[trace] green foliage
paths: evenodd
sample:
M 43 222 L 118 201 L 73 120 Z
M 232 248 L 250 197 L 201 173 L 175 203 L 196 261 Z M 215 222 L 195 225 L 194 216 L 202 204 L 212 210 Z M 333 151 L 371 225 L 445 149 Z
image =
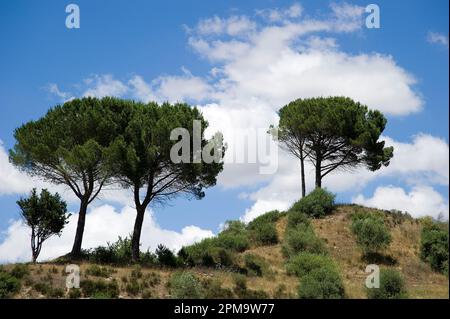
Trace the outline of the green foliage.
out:
M 393 269 L 382 269 L 380 272 L 380 288 L 367 288 L 367 295 L 369 299 L 400 299 L 407 298 L 407 294 L 405 288 L 404 281 L 400 273 Z
M 119 295 L 119 287 L 117 283 L 114 279 L 112 281 L 94 280 L 85 279 L 80 282 L 80 287 L 82 290 L 83 296 L 98 299 L 108 299 L 117 298 Z
M 172 298 L 177 299 L 193 299 L 204 298 L 205 293 L 202 285 L 195 275 L 189 272 L 176 272 L 172 274 L 169 283 L 170 293 Z
M 207 279 L 202 282 L 202 283 L 204 291 L 204 297 L 207 299 L 232 299 L 234 296 L 233 291 L 227 288 L 222 287 L 222 283 L 217 279 Z
M 239 299 L 265 299 L 269 298 L 268 294 L 265 291 L 261 290 L 256 290 L 248 289 L 247 286 L 247 278 L 243 275 L 239 274 L 235 274 L 233 278 L 235 286 L 234 286 L 233 290 L 236 295 Z
M 292 206 L 290 210 L 305 214 L 306 215 L 311 217 L 318 218 L 323 217 L 331 213 L 334 207 L 334 203 L 335 195 L 322 188 L 317 188 L 298 201 Z
M 31 273 L 27 264 L 17 264 L 11 269 L 10 274 L 10 275 L 20 280 L 29 275 Z M 1 269 L 0 271 L 1 273 Z
M 90 250 L 86 252 L 89 261 L 94 263 L 105 264 L 115 264 L 119 265 L 128 264 L 131 262 L 131 239 L 127 237 L 123 238 L 119 236 L 117 241 L 113 243 L 107 243 L 107 246 L 100 246 Z
M 159 244 L 155 252 L 157 257 L 158 262 L 161 266 L 170 267 L 177 267 L 178 263 L 177 257 L 176 257 L 172 251 L 163 245 Z
M 57 287 L 53 287 L 50 282 L 42 281 L 38 282 L 33 285 L 34 290 L 40 293 L 46 297 L 49 298 L 59 298 L 63 297 L 65 293 L 63 289 Z
M 107 167 L 107 150 L 113 141 L 121 131 L 121 121 L 123 117 L 118 114 L 126 113 L 131 102 L 108 97 L 101 99 L 87 97 L 89 98 L 74 99 L 49 110 L 46 115 L 38 120 L 29 122 L 16 129 L 14 133 L 16 143 L 10 153 L 10 160 L 21 169 L 32 175 L 36 175 L 52 183 L 65 185 L 69 187 L 80 200 L 79 220 L 84 219 L 89 203 L 93 201 L 100 192 L 102 187 L 110 177 Z M 79 240 L 75 241 L 73 257 L 80 257 L 81 239 L 83 232 L 83 227 L 78 227 L 76 233 Z
M 247 228 L 249 232 L 249 236 L 252 238 L 253 242 L 263 245 L 267 245 L 276 244 L 278 241 L 278 236 L 276 228 L 276 222 L 280 217 L 280 213 L 277 211 L 271 211 L 260 216 L 256 218 L 248 224 Z
M 41 250 L 43 242 L 54 235 L 60 235 L 64 227 L 68 222 L 69 215 L 67 215 L 67 205 L 60 197 L 57 192 L 54 196 L 45 189 L 42 190 L 39 196 L 37 194 L 35 189 L 33 189 L 29 198 L 23 198 L 18 201 L 17 202 L 21 210 L 21 214 L 27 226 L 31 227 L 31 237 L 32 259 L 35 262 Z
M 221 160 L 224 149 L 221 138 L 219 133 L 216 139 L 209 141 L 204 138 L 204 130 L 209 126 L 198 109 L 183 103 L 170 104 L 166 103 L 160 104 L 152 102 L 146 104 L 130 102 L 127 112 L 120 112 L 120 122 L 123 126 L 108 151 L 108 171 L 126 188 L 131 188 L 134 195 L 143 190 L 144 196 L 134 196 L 137 213 L 135 226 L 142 227 L 142 222 L 146 209 L 152 200 L 165 201 L 181 193 L 190 194 L 195 198 L 200 199 L 204 197 L 204 189 L 215 185 L 217 176 L 223 170 L 223 164 Z M 201 147 L 208 145 L 214 149 L 214 154 L 218 156 L 218 161 L 208 162 L 204 161 L 196 162 L 197 150 L 192 147 L 194 135 L 194 121 L 201 122 L 200 141 Z M 132 255 L 134 261 L 139 260 L 140 231 L 135 231 L 132 238 Z M 182 128 L 189 133 L 188 140 L 179 140 L 179 135 L 173 136 L 174 130 Z
M 78 299 L 82 297 L 81 290 L 82 289 L 73 288 L 69 290 L 68 294 L 68 298 L 71 299 Z
M 242 222 L 238 221 L 229 221 L 225 224 L 225 228 L 217 237 L 217 246 L 237 252 L 242 252 L 250 247 L 250 243 L 249 242 L 248 233 L 246 229 L 246 225 Z
M 251 254 L 245 254 L 244 259 L 245 269 L 247 270 L 247 274 L 251 276 L 258 276 L 260 277 L 265 275 L 268 274 L 270 268 L 267 262 L 261 257 L 257 255 Z
M 295 275 L 300 277 L 304 276 L 309 273 L 315 269 L 321 268 L 334 270 L 336 267 L 331 258 L 325 255 L 315 254 L 306 252 L 302 252 L 294 256 L 289 259 L 286 265 L 287 273 L 291 275 Z
M 285 144 L 292 153 L 300 158 L 302 154 L 300 151 L 307 152 L 309 158 L 316 167 L 316 185 L 320 187 L 322 178 L 335 170 L 345 168 L 353 168 L 359 166 L 364 166 L 374 171 L 388 165 L 393 153 L 393 147 L 384 147 L 385 143 L 379 139 L 386 126 L 387 120 L 380 111 L 370 110 L 365 106 L 346 97 L 317 97 L 319 98 L 298 99 L 283 107 L 279 112 L 280 117 L 278 135 L 280 141 Z
M 374 214 L 369 214 L 363 215 L 359 214 L 352 217 L 352 221 L 351 228 L 356 237 L 356 241 L 365 254 L 369 254 L 376 253 L 385 248 L 389 245 L 392 239 L 391 235 L 382 218 Z
M 14 276 L 2 270 L 0 270 L 0 299 L 7 299 L 12 297 L 20 290 L 21 284 L 20 280 Z
M 292 209 L 288 211 L 287 218 L 287 228 L 295 228 L 297 225 L 302 224 L 308 226 L 310 225 L 310 221 L 307 215 L 301 212 Z
M 338 299 L 345 298 L 345 293 L 342 280 L 337 270 L 329 267 L 324 267 L 320 268 L 314 269 L 300 278 L 300 284 L 298 290 L 298 296 L 302 299 Z
M 430 264 L 433 270 L 448 274 L 449 250 L 448 251 L 449 243 L 449 237 L 448 224 L 445 224 L 437 222 L 431 222 L 423 226 L 421 234 L 421 238 L 420 255 L 421 259 Z
M 323 241 L 315 235 L 313 228 L 310 225 L 300 224 L 293 228 L 289 228 L 286 230 L 285 239 L 283 246 L 283 250 L 284 254 L 291 257 L 301 252 L 306 252 L 318 254 L 322 254 L 326 253 L 326 248 Z
M 208 238 L 189 246 L 183 247 L 178 254 L 180 258 L 186 264 L 190 266 L 194 266 L 196 265 L 210 267 L 220 267 L 224 266 L 228 267 L 234 265 L 234 256 L 232 252 L 225 248 L 219 247 L 219 241 L 216 236 L 216 238 Z
M 106 278 L 108 277 L 115 272 L 115 270 L 111 268 L 98 266 L 99 265 L 90 265 L 86 270 L 86 275 L 98 277 L 102 277 Z

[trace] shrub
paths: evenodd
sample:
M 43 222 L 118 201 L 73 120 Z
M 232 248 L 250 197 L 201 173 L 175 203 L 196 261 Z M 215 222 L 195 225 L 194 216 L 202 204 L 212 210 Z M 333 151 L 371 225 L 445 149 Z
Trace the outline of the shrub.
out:
M 299 224 L 294 228 L 287 229 L 285 236 L 285 242 L 283 246 L 283 251 L 285 255 L 289 256 L 293 256 L 301 252 L 307 252 L 319 254 L 326 254 L 326 249 L 323 241 L 315 235 L 314 231 L 311 226 L 308 226 L 303 224 Z
M 250 222 L 247 226 L 247 228 L 251 230 L 258 227 L 259 225 L 268 224 L 273 224 L 277 222 L 281 216 L 281 215 L 278 210 L 274 210 L 266 213 L 257 217 Z
M 369 299 L 401 299 L 407 297 L 403 279 L 398 271 L 391 269 L 382 269 L 380 272 L 380 288 L 375 288 L 367 289 L 367 295 Z
M 141 267 L 138 265 L 136 265 L 131 272 L 131 278 L 134 279 L 138 279 L 142 278 L 143 275 Z
M 10 298 L 16 293 L 20 290 L 21 284 L 19 279 L 15 277 L 4 271 L 0 270 L 0 299 L 3 299 Z
M 180 258 L 184 261 L 184 263 L 190 266 L 201 265 L 201 266 L 212 267 L 222 266 L 231 267 L 234 263 L 234 257 L 233 253 L 228 250 L 224 248 L 220 247 L 217 238 L 207 238 L 198 243 L 194 244 L 190 246 L 183 247 L 178 254 Z
M 329 267 L 320 268 L 314 269 L 307 274 L 300 278 L 300 283 L 298 291 L 299 298 L 306 299 L 338 299 L 345 298 L 345 293 L 344 288 L 341 277 L 337 271 Z
M 86 270 L 86 274 L 91 276 L 100 277 L 104 277 L 106 278 L 110 276 L 115 271 L 112 269 L 107 267 L 103 267 L 96 265 L 90 265 Z
M 422 260 L 429 263 L 433 270 L 441 272 L 448 274 L 448 268 L 449 252 L 448 248 L 449 242 L 449 235 L 448 231 L 443 224 L 435 222 L 424 226 L 421 233 L 421 238 L 420 255 Z
M 125 288 L 126 292 L 130 295 L 135 296 L 141 291 L 141 287 L 137 279 L 133 278 L 126 284 Z
M 267 223 L 263 224 L 260 224 L 254 227 L 250 232 L 252 238 L 255 243 L 262 245 L 270 245 L 278 243 L 278 236 L 275 224 L 271 223 Z
M 334 207 L 335 195 L 322 188 L 316 188 L 316 189 L 298 201 L 291 207 L 290 211 L 297 211 L 305 214 L 312 217 L 318 218 L 322 217 L 331 213 Z
M 158 262 L 161 266 L 172 267 L 172 268 L 177 267 L 178 263 L 177 257 L 174 254 L 171 250 L 163 245 L 159 244 L 155 252 Z
M 101 280 L 96 281 L 90 280 L 86 280 L 81 281 L 80 286 L 85 297 L 89 297 L 99 299 L 117 298 L 119 294 L 119 288 L 117 282 L 114 280 L 108 282 Z
M 100 246 L 90 250 L 87 252 L 88 258 L 91 262 L 95 263 L 106 264 L 128 264 L 131 260 L 131 239 L 127 237 L 123 238 L 119 236 L 117 242 L 110 244 L 109 242 L 106 247 L 104 246 Z
M 247 288 L 247 281 L 246 277 L 240 274 L 236 274 L 233 278 L 235 286 L 233 290 L 237 297 L 241 299 L 265 299 L 269 298 L 268 294 L 264 291 L 260 290 L 252 290 Z
M 301 277 L 309 273 L 315 269 L 322 268 L 329 268 L 334 269 L 335 265 L 330 257 L 323 255 L 315 254 L 306 252 L 302 252 L 297 255 L 289 259 L 286 266 L 287 273 L 291 275 L 295 275 Z
M 77 299 L 81 298 L 81 290 L 79 289 L 73 288 L 71 289 L 70 289 L 68 294 L 68 298 L 73 299 Z
M 171 277 L 169 283 L 170 293 L 172 298 L 179 299 L 195 299 L 204 297 L 204 291 L 202 286 L 196 276 L 189 272 L 175 272 Z
M 17 264 L 11 269 L 10 274 L 10 275 L 18 279 L 22 279 L 30 273 L 28 266 L 29 265 L 23 264 Z
M 264 214 L 256 218 L 249 223 L 247 227 L 251 236 L 252 240 L 259 244 L 263 245 L 267 245 L 276 244 L 278 241 L 278 237 L 276 228 L 275 224 L 280 217 L 280 213 L 276 210 Z
M 234 297 L 232 290 L 231 290 L 227 288 L 223 288 L 220 281 L 216 279 L 207 279 L 202 282 L 202 283 L 205 294 L 204 297 L 207 299 L 230 299 Z
M 294 228 L 298 225 L 302 224 L 308 226 L 310 225 L 310 221 L 307 215 L 299 211 L 295 210 L 290 210 L 287 215 L 287 228 Z
M 249 275 L 258 276 L 262 276 L 268 273 L 269 269 L 269 266 L 266 261 L 262 257 L 252 254 L 246 254 L 244 257 L 245 268 L 247 269 L 247 274 Z
M 353 232 L 356 236 L 356 241 L 365 254 L 377 253 L 382 249 L 387 247 L 391 241 L 391 237 L 390 233 L 385 224 L 383 219 L 375 215 L 371 214 L 367 214 L 367 215 L 363 217 L 353 218 L 351 228 Z

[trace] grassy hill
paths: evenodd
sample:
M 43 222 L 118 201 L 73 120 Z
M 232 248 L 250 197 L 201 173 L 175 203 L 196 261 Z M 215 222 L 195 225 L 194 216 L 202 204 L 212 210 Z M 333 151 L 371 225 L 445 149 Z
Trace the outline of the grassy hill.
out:
M 276 240 L 264 240 L 260 241 L 251 235 L 247 246 L 234 250 L 231 263 L 226 266 L 216 264 L 208 267 L 197 263 L 190 266 L 165 267 L 156 265 L 100 265 L 88 260 L 80 263 L 82 290 L 71 289 L 69 293 L 65 287 L 65 261 L 60 259 L 53 262 L 24 265 L 4 265 L 2 271 L 20 279 L 21 287 L 9 296 L 15 298 L 41 298 L 45 297 L 64 298 L 94 297 L 99 298 L 170 298 L 177 294 L 174 288 L 178 282 L 189 282 L 196 281 L 192 285 L 202 291 L 202 297 L 244 298 L 248 297 L 265 298 L 298 298 L 299 277 L 288 273 L 286 267 L 286 232 L 288 221 L 288 213 L 279 213 L 272 223 L 276 231 Z M 364 285 L 366 275 L 365 268 L 368 263 L 376 263 L 383 269 L 395 269 L 401 274 L 409 298 L 449 298 L 449 284 L 447 275 L 435 271 L 420 258 L 421 233 L 423 222 L 405 215 L 372 209 L 354 205 L 335 206 L 331 214 L 321 218 L 311 219 L 311 225 L 315 234 L 323 244 L 329 257 L 333 260 L 342 280 L 346 298 L 366 298 L 367 294 Z M 365 260 L 351 229 L 352 216 L 356 211 L 371 214 L 382 214 L 386 225 L 390 232 L 392 240 L 388 247 L 374 260 Z M 215 252 L 219 255 L 227 253 L 217 248 Z

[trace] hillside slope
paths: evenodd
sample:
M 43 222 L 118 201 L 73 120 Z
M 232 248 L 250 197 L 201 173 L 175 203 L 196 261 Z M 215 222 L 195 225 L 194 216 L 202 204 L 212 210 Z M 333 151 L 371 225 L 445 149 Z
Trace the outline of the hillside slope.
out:
M 386 221 L 392 235 L 392 241 L 383 258 L 376 262 L 383 268 L 393 268 L 399 271 L 404 278 L 409 298 L 449 298 L 448 278 L 444 275 L 433 271 L 429 265 L 421 261 L 419 255 L 421 225 L 418 220 L 402 217 L 397 214 L 386 214 Z M 350 298 L 367 298 L 364 284 L 366 276 L 365 267 L 369 262 L 364 260 L 350 228 L 352 212 L 356 210 L 371 212 L 377 210 L 350 205 L 337 206 L 332 215 L 323 218 L 312 220 L 314 231 L 326 244 L 329 254 L 336 263 L 343 280 L 346 296 Z M 80 265 L 81 275 L 81 282 L 89 282 L 91 286 L 86 289 L 96 290 L 95 285 L 115 283 L 117 289 L 110 295 L 99 294 L 95 297 L 144 298 L 171 298 L 169 283 L 172 274 L 181 269 L 133 266 L 124 267 L 108 266 L 99 266 L 83 261 Z M 262 292 L 255 296 L 274 298 L 296 298 L 299 282 L 296 277 L 288 274 L 285 267 L 286 259 L 282 251 L 282 244 L 288 218 L 284 216 L 277 220 L 276 225 L 279 241 L 276 245 L 254 246 L 236 255 L 237 263 L 242 265 L 247 255 L 258 256 L 265 261 L 268 267 L 261 276 L 255 275 L 242 276 L 246 291 Z M 77 298 L 82 297 L 72 290 L 69 295 L 65 287 L 66 274 L 64 264 L 48 262 L 28 266 L 24 273 L 20 290 L 11 297 L 18 298 L 37 298 L 50 297 L 59 298 L 68 297 Z M 219 296 L 239 297 L 248 296 L 237 290 L 237 281 L 235 272 L 225 267 L 212 268 L 196 266 L 188 269 L 211 291 L 210 297 L 214 297 L 215 291 L 220 291 L 224 294 Z M 4 271 L 11 271 L 17 265 L 4 265 Z

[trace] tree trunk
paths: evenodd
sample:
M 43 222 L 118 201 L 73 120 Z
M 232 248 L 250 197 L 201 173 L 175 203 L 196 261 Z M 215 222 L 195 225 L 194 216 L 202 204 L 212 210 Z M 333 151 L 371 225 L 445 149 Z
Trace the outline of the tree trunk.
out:
M 301 167 L 301 186 L 302 198 L 305 197 L 306 191 L 305 175 L 304 168 L 304 159 L 302 158 L 300 159 Z
M 132 252 L 132 259 L 135 263 L 139 260 L 140 250 L 140 241 L 141 231 L 143 223 L 145 212 L 145 207 L 141 207 L 137 208 L 137 215 L 135 221 L 134 227 L 131 244 Z
M 79 214 L 76 232 L 75 238 L 71 254 L 71 258 L 75 259 L 79 259 L 81 256 L 81 252 L 82 242 L 85 224 L 86 212 L 87 212 L 88 200 L 83 199 L 80 205 Z
M 315 187 L 317 188 L 321 188 L 321 178 L 322 180 L 321 171 L 321 159 L 319 155 L 316 160 L 315 171 Z

